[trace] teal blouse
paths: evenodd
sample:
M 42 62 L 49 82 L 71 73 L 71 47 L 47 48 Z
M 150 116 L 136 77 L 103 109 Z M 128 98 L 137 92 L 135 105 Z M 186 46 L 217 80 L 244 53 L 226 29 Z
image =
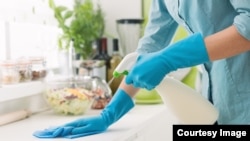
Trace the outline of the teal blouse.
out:
M 179 25 L 183 26 L 191 34 L 198 32 L 202 34 L 205 37 L 222 30 L 232 25 L 235 25 L 239 33 L 248 40 L 250 40 L 250 0 L 153 0 L 150 11 L 149 18 L 143 37 L 139 40 L 137 51 L 140 53 L 145 53 L 157 51 L 169 45 L 178 26 Z M 220 113 L 219 115 L 218 124 L 250 124 L 250 52 L 246 52 L 236 56 L 203 64 L 204 68 L 202 79 L 202 94 L 214 104 L 218 109 Z

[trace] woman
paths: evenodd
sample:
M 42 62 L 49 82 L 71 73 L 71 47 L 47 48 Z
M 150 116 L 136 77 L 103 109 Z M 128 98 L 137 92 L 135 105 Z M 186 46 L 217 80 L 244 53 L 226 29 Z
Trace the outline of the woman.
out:
M 121 84 L 118 90 L 112 100 L 99 116 L 88 118 L 83 118 L 66 124 L 50 130 L 35 132 L 34 135 L 41 138 L 47 137 L 51 138 L 56 137 L 64 137 L 73 138 L 102 132 L 106 130 L 110 125 L 118 120 L 131 109 L 134 105 L 132 98 L 136 93 L 139 88 L 145 88 L 149 90 L 155 88 L 168 73 L 179 68 L 189 67 L 201 64 L 204 64 L 203 84 L 207 84 L 202 88 L 203 95 L 211 101 L 219 111 L 218 124 L 246 124 L 250 123 L 250 77 L 249 73 L 250 69 L 250 25 L 250 2 L 247 0 L 208 0 L 210 1 L 198 0 L 187 1 L 185 0 L 153 0 L 148 23 L 143 36 L 139 42 L 137 50 L 140 55 L 135 65 L 131 70 L 129 74 Z M 171 40 L 179 24 L 185 27 L 190 34 L 189 37 L 174 44 L 170 45 Z

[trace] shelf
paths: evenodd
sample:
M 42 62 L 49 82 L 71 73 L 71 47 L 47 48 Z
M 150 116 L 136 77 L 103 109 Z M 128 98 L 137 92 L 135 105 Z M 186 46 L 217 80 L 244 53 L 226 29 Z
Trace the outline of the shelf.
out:
M 44 83 L 40 81 L 33 81 L 35 82 L 18 83 L 20 84 L 10 85 L 5 85 L 0 87 L 0 102 L 3 102 L 16 99 L 19 98 L 30 96 L 38 94 L 41 94 L 44 89 Z

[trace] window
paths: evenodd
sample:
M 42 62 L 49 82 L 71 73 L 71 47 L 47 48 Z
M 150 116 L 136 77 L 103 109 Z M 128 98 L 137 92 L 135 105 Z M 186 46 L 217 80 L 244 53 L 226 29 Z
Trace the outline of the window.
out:
M 5 44 L 6 40 L 5 35 L 6 37 L 5 32 L 6 34 L 5 27 L 5 23 L 4 22 L 0 22 L 0 60 L 4 60 L 6 57 L 6 42 Z
M 10 57 L 14 59 L 17 58 L 25 56 L 42 56 L 49 60 L 47 64 L 47 67 L 51 68 L 52 67 L 56 67 L 57 65 L 57 38 L 59 33 L 59 29 L 57 27 L 53 26 L 37 24 L 27 23 L 11 23 L 10 26 Z
M 53 12 L 49 7 L 48 0 L 19 0 L 21 1 L 13 0 L 9 0 L 7 1 L 2 1 L 0 7 L 0 60 L 11 59 L 15 59 L 24 56 L 44 56 L 48 60 L 47 67 L 56 67 L 58 63 L 57 58 L 57 38 L 59 31 Z M 72 1 L 62 1 L 54 0 L 58 3 L 65 5 L 72 5 Z

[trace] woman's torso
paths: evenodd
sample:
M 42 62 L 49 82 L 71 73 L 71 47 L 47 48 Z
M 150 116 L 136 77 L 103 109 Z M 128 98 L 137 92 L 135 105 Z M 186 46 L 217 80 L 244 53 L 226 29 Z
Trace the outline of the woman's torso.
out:
M 219 110 L 220 112 L 218 123 L 225 124 L 235 124 L 233 123 L 241 124 L 250 123 L 250 110 L 248 110 L 250 106 L 250 60 L 250 53 L 248 52 L 229 58 L 220 60 L 205 64 L 206 72 L 205 70 L 204 75 L 209 77 L 204 81 L 209 81 L 209 87 L 203 87 L 203 95 L 210 99 Z M 164 0 L 167 8 L 170 14 L 178 23 L 184 27 L 191 33 L 199 32 L 203 34 L 203 36 L 207 36 L 222 30 L 232 25 L 234 21 L 234 18 L 237 14 L 229 0 L 194 0 L 190 1 L 184 0 Z

